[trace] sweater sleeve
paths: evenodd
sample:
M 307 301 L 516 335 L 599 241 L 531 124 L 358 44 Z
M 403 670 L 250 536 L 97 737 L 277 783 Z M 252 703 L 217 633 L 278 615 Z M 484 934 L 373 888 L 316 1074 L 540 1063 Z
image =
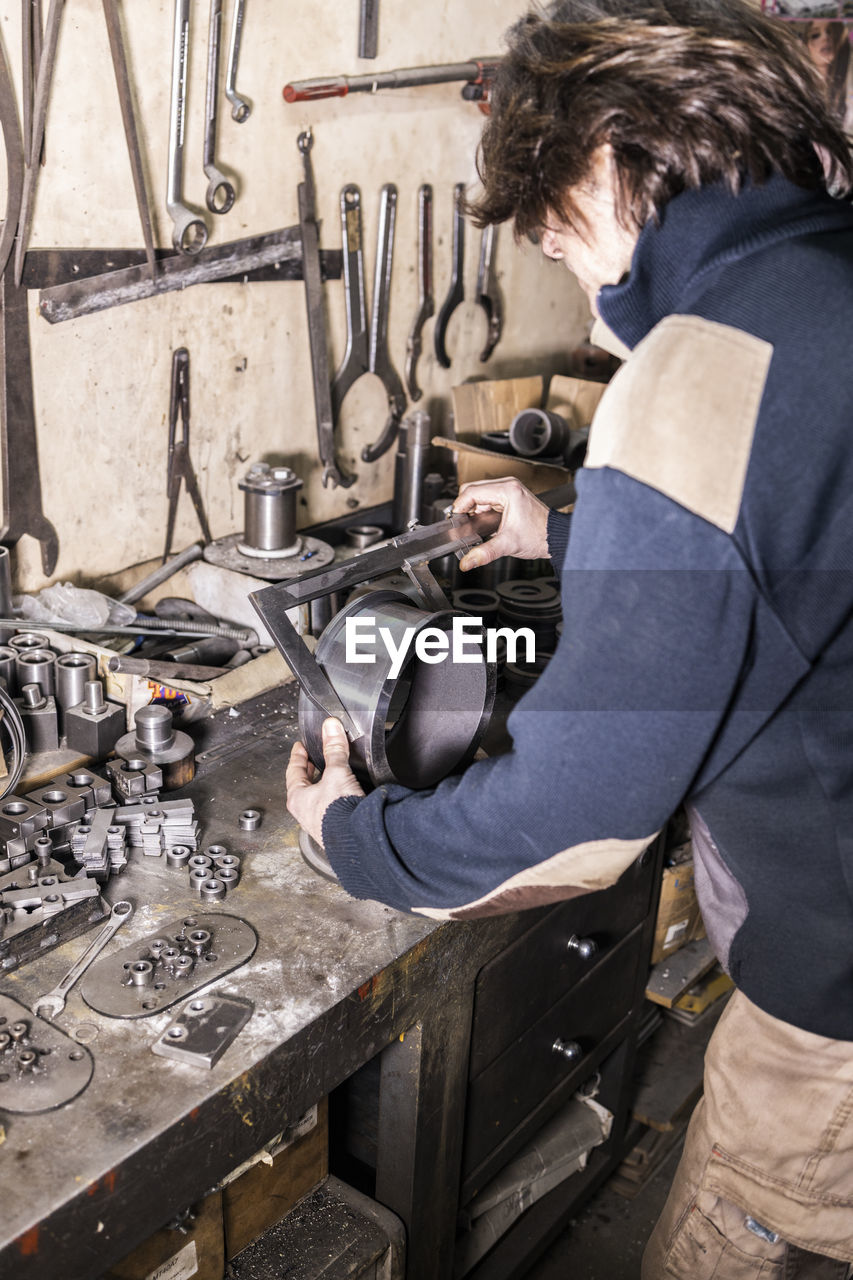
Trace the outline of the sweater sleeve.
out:
M 745 689 L 761 610 L 754 582 L 729 536 L 653 489 L 616 471 L 603 468 L 580 474 L 571 540 L 562 571 L 563 635 L 551 662 L 508 719 L 514 746 L 509 753 L 473 765 L 427 792 L 382 785 L 361 801 L 337 800 L 324 815 L 323 834 L 328 857 L 343 886 L 353 894 L 440 919 L 488 915 L 542 904 L 612 884 L 655 835 L 702 774 L 719 765 L 720 750 L 730 755 L 771 711 L 779 692 L 766 688 L 737 733 L 720 731 Z

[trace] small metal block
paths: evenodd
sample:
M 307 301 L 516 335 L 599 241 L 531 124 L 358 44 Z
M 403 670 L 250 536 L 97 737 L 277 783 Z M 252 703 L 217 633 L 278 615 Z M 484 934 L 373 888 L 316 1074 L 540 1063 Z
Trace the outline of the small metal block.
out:
M 240 813 L 238 820 L 238 824 L 241 830 L 248 831 L 255 831 L 261 824 L 262 815 L 260 811 L 256 809 L 246 809 Z
M 86 809 L 84 798 L 52 783 L 26 794 L 26 798 L 32 803 L 43 807 L 48 815 L 48 823 L 50 827 L 60 826 L 84 817 Z
M 44 806 L 35 803 L 21 795 L 6 795 L 0 804 L 0 839 L 7 840 L 34 835 L 48 826 L 49 816 Z
M 83 799 L 86 810 L 103 805 L 109 804 L 111 799 L 111 789 L 109 781 L 100 777 L 86 769 L 75 769 L 54 778 L 54 785 L 75 795 L 79 796 Z
M 44 696 L 40 706 L 28 706 L 23 699 L 15 699 L 15 703 L 21 714 L 30 751 L 37 752 L 57 750 L 59 743 L 57 708 L 53 696 Z
M 85 703 L 67 709 L 65 713 L 66 740 L 69 747 L 93 758 L 103 758 L 111 753 L 126 727 L 126 715 L 124 706 L 106 701 L 101 709 L 93 713 L 88 710 Z
M 209 1068 L 214 1066 L 251 1017 L 254 1007 L 252 1002 L 242 997 L 227 995 L 194 996 L 179 1012 L 174 1021 L 151 1046 L 155 1054 Z

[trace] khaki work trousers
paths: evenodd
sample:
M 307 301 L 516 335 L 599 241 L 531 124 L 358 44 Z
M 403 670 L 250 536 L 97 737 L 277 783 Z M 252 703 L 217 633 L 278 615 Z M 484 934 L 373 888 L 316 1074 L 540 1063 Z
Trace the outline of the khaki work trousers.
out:
M 853 1257 L 853 1042 L 832 1041 L 793 1027 L 761 1011 L 741 993 L 735 991 L 709 1043 L 705 1064 L 704 1096 L 691 1119 L 684 1150 L 665 1208 L 648 1244 L 643 1260 L 642 1280 L 843 1280 Z

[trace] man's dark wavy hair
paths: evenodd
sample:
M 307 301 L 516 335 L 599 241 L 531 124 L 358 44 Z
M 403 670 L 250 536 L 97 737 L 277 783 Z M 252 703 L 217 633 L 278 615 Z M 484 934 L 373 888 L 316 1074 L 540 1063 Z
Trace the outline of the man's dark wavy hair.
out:
M 776 172 L 801 187 L 848 195 L 853 187 L 853 163 L 845 136 L 831 115 L 820 78 L 785 23 L 770 19 L 738 0 L 565 0 L 547 10 L 533 9 L 507 32 L 508 50 L 494 81 L 491 113 L 477 153 L 483 193 L 469 204 L 469 213 L 479 227 L 514 219 L 516 235 L 537 235 L 554 216 L 583 232 L 583 219 L 572 198 L 572 190 L 590 178 L 593 154 L 606 142 L 612 147 L 617 172 L 617 214 L 626 227 L 641 227 L 680 191 L 722 181 L 736 192 L 747 178 L 759 184 Z

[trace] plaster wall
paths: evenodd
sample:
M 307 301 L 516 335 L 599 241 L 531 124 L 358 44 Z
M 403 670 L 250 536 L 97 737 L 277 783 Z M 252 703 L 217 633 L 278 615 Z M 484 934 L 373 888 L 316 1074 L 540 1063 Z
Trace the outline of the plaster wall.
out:
M 383 389 L 371 374 L 360 380 L 344 404 L 339 431 L 339 458 L 359 478 L 350 490 L 322 488 L 318 463 L 304 292 L 300 282 L 201 285 L 51 326 L 38 314 L 36 292 L 29 295 L 34 388 L 44 508 L 59 534 L 60 553 L 54 579 L 86 582 L 161 554 L 165 535 L 168 404 L 172 351 L 184 344 L 191 356 L 191 453 L 214 538 L 242 529 L 243 505 L 237 482 L 251 461 L 286 462 L 304 479 L 300 526 L 370 506 L 391 495 L 393 449 L 372 466 L 360 462 L 360 449 L 378 436 L 388 409 Z M 525 7 L 519 0 L 381 0 L 378 58 L 369 62 L 357 59 L 359 0 L 245 0 L 245 24 L 237 87 L 254 105 L 247 123 L 236 124 L 221 94 L 217 162 L 237 183 L 237 201 L 225 217 L 206 213 L 212 245 L 298 223 L 296 186 L 303 175 L 296 134 L 311 125 L 322 248 L 340 248 L 339 192 L 348 181 L 361 186 L 369 311 L 381 185 L 393 181 L 399 192 L 390 318 L 390 351 L 402 377 L 408 332 L 417 307 L 416 231 L 418 186 L 433 183 L 436 310 L 449 287 L 453 185 L 476 183 L 475 150 L 484 117 L 455 84 L 288 105 L 281 98 L 285 82 L 310 77 L 457 61 L 501 52 L 501 33 Z M 31 247 L 140 248 L 142 241 L 100 0 L 69 0 L 65 3 L 31 241 Z M 590 326 L 586 304 L 570 277 L 531 246 L 514 246 L 509 226 L 500 229 L 496 257 L 505 310 L 504 334 L 488 365 L 478 359 L 486 337 L 485 315 L 473 302 L 480 234 L 467 228 L 465 302 L 451 320 L 447 342 L 453 366 L 445 372 L 432 355 L 433 319 L 426 326 L 418 379 L 437 428 L 448 419 L 450 387 L 469 378 L 557 372 Z M 173 12 L 172 0 L 123 0 L 121 7 L 158 245 L 171 245 L 171 225 L 165 209 Z M 209 5 L 192 0 L 184 192 L 187 203 L 204 211 L 202 152 Z M 0 33 L 21 100 L 20 0 L 0 0 Z M 345 345 L 343 284 L 333 280 L 325 285 L 330 365 L 336 369 Z M 28 591 L 45 584 L 37 544 L 24 537 L 15 552 L 17 586 Z M 173 545 L 177 550 L 200 535 L 190 499 L 182 493 Z M 234 0 L 225 0 L 222 80 Z

